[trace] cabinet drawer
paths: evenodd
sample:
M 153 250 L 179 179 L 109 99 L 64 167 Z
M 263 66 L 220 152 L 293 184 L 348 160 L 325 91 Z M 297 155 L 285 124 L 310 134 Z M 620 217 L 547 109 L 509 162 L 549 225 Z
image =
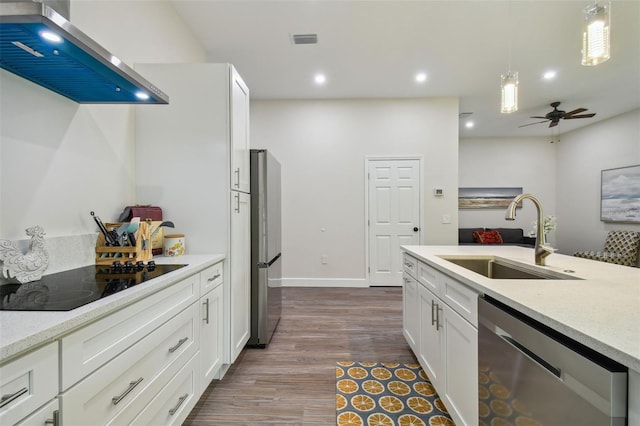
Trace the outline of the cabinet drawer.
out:
M 444 274 L 441 275 L 442 283 L 442 298 L 451 308 L 475 327 L 478 325 L 477 302 L 479 294 L 472 289 L 450 277 Z
M 23 419 L 48 401 L 54 399 L 58 392 L 58 346 L 56 341 L 0 366 L 0 394 L 3 400 L 0 404 L 0 425 L 12 425 Z
M 62 338 L 62 390 L 65 390 L 131 346 L 196 300 L 199 293 L 199 275 L 196 274 L 157 293 L 118 311 Z
M 421 262 L 418 262 L 418 266 L 417 277 L 418 281 L 426 287 L 435 294 L 438 295 L 442 294 L 441 285 L 441 273 L 435 269 Z
M 198 386 L 197 382 L 198 378 L 197 374 L 199 361 L 197 353 L 169 382 L 160 392 L 131 423 L 133 425 L 181 425 L 198 401 L 198 396 L 197 392 Z
M 54 416 L 59 416 L 59 403 L 57 397 L 32 414 L 15 425 L 16 426 L 44 426 L 49 425 L 56 426 L 60 423 L 55 423 Z
M 417 279 L 417 274 L 418 262 L 415 258 L 405 253 L 403 255 L 403 270 L 408 274 Z
M 200 295 L 204 295 L 217 286 L 223 282 L 223 262 L 219 262 L 201 272 L 200 275 L 201 290 Z
M 62 423 L 67 426 L 75 425 L 124 424 L 130 422 L 168 381 L 197 351 L 197 343 L 199 339 L 199 304 L 194 304 L 111 361 L 61 395 Z

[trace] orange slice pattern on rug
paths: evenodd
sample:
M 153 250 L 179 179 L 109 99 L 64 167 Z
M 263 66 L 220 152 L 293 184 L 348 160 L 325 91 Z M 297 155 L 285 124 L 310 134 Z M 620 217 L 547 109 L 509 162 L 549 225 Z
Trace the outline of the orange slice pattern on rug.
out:
M 426 423 L 418 417 L 414 415 L 410 414 L 404 414 L 406 415 L 401 415 L 398 419 L 398 425 L 401 426 L 426 426 Z
M 353 407 L 360 411 L 368 412 L 374 409 L 376 405 L 374 399 L 366 395 L 356 395 L 351 399 L 351 403 Z
M 338 426 L 353 426 L 357 425 L 380 426 L 454 426 L 442 402 L 430 382 L 423 380 L 426 376 L 418 364 L 414 363 L 401 364 L 397 363 L 341 362 L 336 366 L 336 381 L 337 391 L 336 402 Z
M 351 412 L 343 412 L 337 416 L 337 422 L 338 426 L 362 426 L 363 422 L 360 416 L 355 413 Z
M 408 395 L 411 391 L 411 390 L 410 386 L 403 382 L 395 381 L 388 383 L 387 387 L 389 391 L 393 393 L 395 395 L 401 395 L 399 396 Z
M 362 383 L 362 389 L 366 391 L 367 393 L 375 395 L 379 394 L 383 392 L 385 388 L 384 387 L 381 383 L 375 380 L 368 380 Z

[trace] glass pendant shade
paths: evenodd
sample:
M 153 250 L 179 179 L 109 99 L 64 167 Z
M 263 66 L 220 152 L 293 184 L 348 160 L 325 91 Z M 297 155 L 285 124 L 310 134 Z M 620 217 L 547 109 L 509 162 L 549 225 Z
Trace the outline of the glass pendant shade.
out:
M 509 71 L 506 75 L 501 75 L 501 113 L 511 113 L 518 110 L 518 73 Z
M 583 43 L 581 64 L 585 66 L 594 66 L 606 61 L 610 58 L 610 4 L 602 6 L 595 4 L 584 9 Z

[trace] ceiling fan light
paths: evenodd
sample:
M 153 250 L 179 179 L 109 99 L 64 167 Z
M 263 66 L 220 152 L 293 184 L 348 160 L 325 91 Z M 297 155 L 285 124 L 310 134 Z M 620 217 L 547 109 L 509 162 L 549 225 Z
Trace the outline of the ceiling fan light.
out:
M 610 59 L 610 2 L 602 7 L 596 4 L 591 5 L 584 9 L 583 38 L 582 59 L 581 64 L 584 66 L 595 66 Z
M 518 73 L 509 71 L 506 75 L 501 75 L 501 113 L 512 113 L 518 110 Z

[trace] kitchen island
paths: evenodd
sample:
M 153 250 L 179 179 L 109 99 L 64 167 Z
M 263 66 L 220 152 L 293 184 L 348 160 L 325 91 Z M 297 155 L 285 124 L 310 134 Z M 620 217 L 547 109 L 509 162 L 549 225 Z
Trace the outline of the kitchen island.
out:
M 465 246 L 403 246 L 402 250 L 408 255 L 445 277 L 451 277 L 473 296 L 486 295 L 629 368 L 629 425 L 640 425 L 640 269 L 621 266 L 557 254 L 549 256 L 544 267 L 535 265 L 533 250 L 528 248 L 500 246 L 470 247 Z M 494 256 L 511 260 L 555 273 L 571 276 L 578 279 L 491 279 L 446 260 L 442 257 Z M 475 324 L 477 334 L 477 309 L 474 305 L 468 318 L 471 327 Z
M 224 255 L 187 255 L 179 257 L 155 257 L 156 264 L 185 264 L 185 266 L 69 311 L 0 311 L 0 373 L 3 403 L 0 407 L 0 424 L 42 424 L 48 422 L 65 425 L 139 422 L 143 424 L 181 424 L 210 381 L 224 374 L 225 350 L 224 313 L 225 281 L 223 275 Z

